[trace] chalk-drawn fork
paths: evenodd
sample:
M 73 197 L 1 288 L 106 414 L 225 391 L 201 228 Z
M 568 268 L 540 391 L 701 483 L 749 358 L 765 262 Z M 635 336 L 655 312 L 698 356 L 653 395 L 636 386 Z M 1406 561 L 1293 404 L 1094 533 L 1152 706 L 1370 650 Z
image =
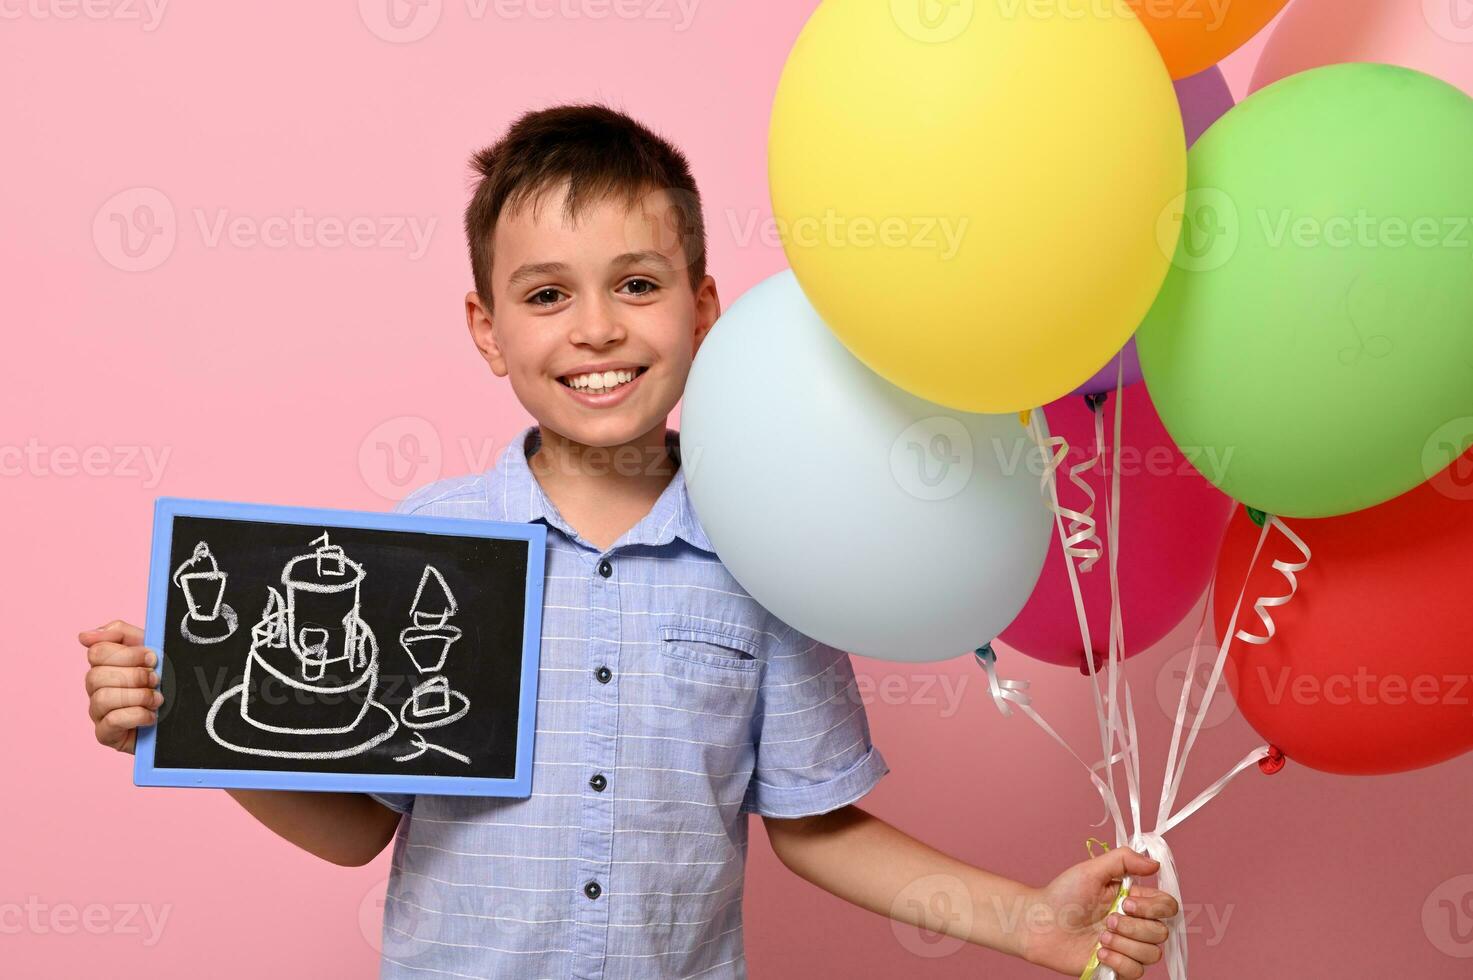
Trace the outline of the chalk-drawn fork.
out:
M 410 761 L 422 755 L 428 750 L 432 749 L 458 760 L 465 764 L 469 764 L 470 760 L 468 756 L 453 751 L 426 741 L 420 733 L 414 731 L 413 740 L 417 747 L 414 751 L 402 756 L 394 757 L 394 761 Z

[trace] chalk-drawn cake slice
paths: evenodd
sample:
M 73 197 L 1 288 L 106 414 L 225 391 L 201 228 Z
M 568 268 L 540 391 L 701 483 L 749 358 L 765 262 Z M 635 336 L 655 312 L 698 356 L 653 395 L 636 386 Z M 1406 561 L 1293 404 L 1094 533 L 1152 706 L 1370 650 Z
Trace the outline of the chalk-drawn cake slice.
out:
M 374 699 L 378 681 L 378 648 L 374 632 L 360 616 L 360 588 L 365 571 L 324 535 L 313 541 L 316 551 L 289 560 L 282 575 L 285 594 L 271 587 L 261 619 L 252 629 L 252 642 L 242 683 L 221 695 L 211 707 L 206 728 L 217 742 L 236 751 L 291 758 L 333 758 L 361 753 L 394 733 L 399 724 L 392 712 Z
M 200 541 L 195 546 L 192 555 L 173 572 L 172 580 L 183 592 L 188 609 L 180 624 L 181 635 L 189 642 L 199 644 L 212 644 L 221 642 L 234 634 L 238 624 L 237 614 L 233 608 L 223 602 L 224 590 L 228 574 L 221 571 L 206 541 Z
M 400 707 L 399 718 L 409 728 L 419 730 L 441 727 L 458 720 L 469 711 L 469 701 L 464 694 L 450 689 L 448 679 L 442 675 L 436 675 L 416 686 Z

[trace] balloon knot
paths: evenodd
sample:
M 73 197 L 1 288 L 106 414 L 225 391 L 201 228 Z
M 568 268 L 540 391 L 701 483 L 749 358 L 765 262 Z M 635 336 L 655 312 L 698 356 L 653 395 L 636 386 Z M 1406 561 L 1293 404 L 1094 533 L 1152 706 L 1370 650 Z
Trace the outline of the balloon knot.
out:
M 1255 525 L 1261 528 L 1264 526 L 1268 516 L 1265 512 L 1252 507 L 1245 505 L 1248 515 Z
M 1284 768 L 1287 760 L 1284 754 L 1277 746 L 1269 745 L 1268 750 L 1268 755 L 1258 761 L 1258 765 L 1262 772 L 1269 775 L 1275 774 Z
M 1103 671 L 1105 665 L 1104 656 L 1097 652 L 1093 652 L 1094 668 L 1093 673 L 1097 674 Z M 1086 676 L 1091 676 L 1090 664 L 1085 653 L 1081 651 L 1079 671 Z
M 1086 404 L 1092 412 L 1097 412 L 1104 406 L 1108 399 L 1108 392 L 1101 392 L 1103 393 L 1087 394 L 1083 396 Z

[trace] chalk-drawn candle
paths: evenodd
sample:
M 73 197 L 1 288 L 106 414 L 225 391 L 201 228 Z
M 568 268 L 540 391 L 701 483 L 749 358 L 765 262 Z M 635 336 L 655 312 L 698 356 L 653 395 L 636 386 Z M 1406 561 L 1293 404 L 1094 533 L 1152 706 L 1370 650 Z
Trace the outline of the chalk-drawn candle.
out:
M 283 570 L 282 580 L 287 592 L 288 632 L 292 649 L 301 659 L 306 680 L 319 680 L 330 665 L 344 660 L 349 673 L 367 666 L 359 657 L 358 624 L 359 586 L 364 577 L 363 566 L 347 558 L 341 547 L 331 544 L 326 533 L 311 543 L 319 545 L 315 551 L 292 559 Z

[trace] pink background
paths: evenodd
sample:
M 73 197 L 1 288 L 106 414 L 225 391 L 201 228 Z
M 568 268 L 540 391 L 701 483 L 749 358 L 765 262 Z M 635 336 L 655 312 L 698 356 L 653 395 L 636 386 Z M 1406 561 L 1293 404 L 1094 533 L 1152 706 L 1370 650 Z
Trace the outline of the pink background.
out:
M 6 160 L 0 257 L 9 369 L 3 391 L 4 598 L 14 685 L 3 718 L 6 853 L 0 869 L 0 971 L 11 976 L 365 976 L 374 974 L 388 855 L 361 869 L 334 868 L 278 840 L 221 792 L 133 788 L 128 759 L 97 746 L 87 718 L 77 631 L 117 616 L 142 621 L 152 498 L 164 494 L 383 510 L 419 482 L 485 467 L 526 417 L 468 344 L 460 311 L 469 276 L 458 221 L 467 191 L 465 159 L 520 111 L 564 100 L 607 99 L 674 138 L 688 151 L 705 196 L 716 273 L 725 303 L 785 264 L 766 220 L 765 125 L 776 77 L 813 0 L 705 0 L 686 24 L 676 3 L 644 6 L 673 16 L 597 17 L 606 3 L 528 4 L 429 0 L 402 31 L 387 25 L 384 2 L 168 4 L 156 24 L 142 2 L 29 0 L 6 5 L 0 47 Z M 1466 798 L 1473 758 L 1375 780 L 1336 778 L 1291 766 L 1273 779 L 1252 772 L 1172 835 L 1195 920 L 1191 955 L 1198 977 L 1467 976 L 1473 962 L 1473 834 Z M 862 805 L 938 847 L 1001 873 L 1039 884 L 1082 857 L 1098 805 L 1078 766 L 1021 717 L 999 717 L 974 664 L 902 665 L 860 659 L 874 735 L 894 770 Z M 1037 976 L 1041 973 L 983 950 L 933 941 L 811 888 L 776 862 L 755 823 L 746 918 L 752 976 Z M 1036 704 L 1085 751 L 1095 735 L 1083 678 L 1002 652 L 1004 674 L 1032 679 Z M 1151 782 L 1164 754 L 1167 720 L 1153 692 L 1191 636 L 1182 630 L 1132 662 Z M 1194 792 L 1258 742 L 1231 713 L 1201 741 L 1188 790 Z M 314 230 L 282 243 L 270 218 L 300 211 Z M 433 229 L 423 251 L 390 232 L 405 217 Z M 1255 49 L 1227 64 L 1234 92 L 1243 95 Z M 322 219 L 363 225 L 352 245 Z M 117 217 L 135 223 L 132 255 L 123 249 Z

